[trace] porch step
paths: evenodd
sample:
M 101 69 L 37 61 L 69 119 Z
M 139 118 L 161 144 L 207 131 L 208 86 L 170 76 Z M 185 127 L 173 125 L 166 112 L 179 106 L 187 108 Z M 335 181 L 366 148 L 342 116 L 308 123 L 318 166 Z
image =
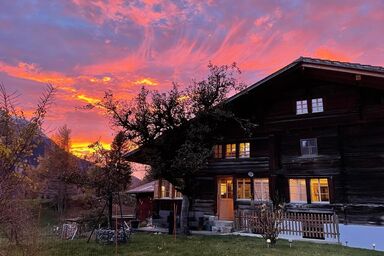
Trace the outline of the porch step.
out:
M 214 222 L 212 228 L 212 232 L 229 233 L 233 232 L 233 221 L 218 220 L 214 220 Z

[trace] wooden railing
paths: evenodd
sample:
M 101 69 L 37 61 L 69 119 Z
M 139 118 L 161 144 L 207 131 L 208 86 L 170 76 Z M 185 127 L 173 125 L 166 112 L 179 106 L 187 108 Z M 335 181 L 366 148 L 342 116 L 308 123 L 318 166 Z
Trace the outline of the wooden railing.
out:
M 334 213 L 308 212 L 284 212 L 278 217 L 276 217 L 275 213 L 263 213 L 262 218 L 259 211 L 241 210 L 237 210 L 235 214 L 235 230 L 251 232 L 253 233 L 262 234 L 265 227 L 266 219 L 270 218 L 268 223 L 274 223 L 278 226 L 279 234 L 291 236 L 299 236 L 305 238 L 319 239 L 336 240 L 339 242 L 340 238 L 338 216 Z

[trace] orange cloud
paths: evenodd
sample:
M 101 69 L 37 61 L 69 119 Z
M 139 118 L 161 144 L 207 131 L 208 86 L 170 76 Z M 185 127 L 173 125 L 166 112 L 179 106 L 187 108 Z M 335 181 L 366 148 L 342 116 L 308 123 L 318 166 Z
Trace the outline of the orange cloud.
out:
M 141 79 L 140 79 L 134 82 L 134 84 L 139 85 L 143 85 L 154 86 L 158 85 L 158 82 L 156 80 L 149 78 L 143 78 Z
M 93 83 L 102 82 L 107 83 L 111 81 L 112 79 L 112 78 L 108 76 L 105 76 L 100 79 L 96 78 L 90 78 L 89 81 Z
M 76 98 L 83 101 L 87 103 L 94 104 L 96 104 L 100 102 L 100 100 L 98 99 L 86 96 L 83 94 L 80 94 L 76 95 Z
M 144 59 L 136 54 L 134 54 L 120 59 L 116 59 L 109 61 L 105 61 L 101 63 L 98 63 L 86 66 L 78 67 L 77 70 L 83 73 L 94 75 L 102 75 L 108 73 L 122 73 L 133 72 L 145 66 L 145 62 Z M 94 80 L 95 82 L 98 80 Z
M 314 56 L 318 58 L 333 60 L 344 61 L 349 62 L 347 61 L 351 61 L 351 59 L 349 57 L 342 53 L 322 46 L 322 47 L 317 48 L 314 53 Z
M 73 142 L 71 146 L 71 153 L 79 157 L 83 157 L 91 154 L 94 153 L 94 150 L 88 147 L 91 144 L 95 142 L 85 141 L 76 141 L 78 142 Z M 106 142 L 100 142 L 104 149 L 109 150 L 111 149 L 110 144 Z
M 40 69 L 37 64 L 32 64 L 24 62 L 19 62 L 17 66 L 12 66 L 0 61 L 0 71 L 4 72 L 11 76 L 15 77 L 34 81 L 44 83 L 50 83 L 58 85 L 68 84 L 72 84 L 74 81 L 74 79 L 57 72 L 45 72 Z

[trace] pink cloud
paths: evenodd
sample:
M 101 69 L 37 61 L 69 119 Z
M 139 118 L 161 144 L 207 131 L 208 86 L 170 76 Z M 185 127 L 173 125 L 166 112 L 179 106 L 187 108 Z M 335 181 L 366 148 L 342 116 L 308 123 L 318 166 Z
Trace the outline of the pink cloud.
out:
M 244 82 L 251 84 L 302 55 L 365 63 L 375 65 L 383 65 L 384 48 L 381 43 L 384 39 L 380 24 L 384 22 L 384 3 L 380 1 L 361 2 L 357 1 L 340 2 L 330 1 L 286 1 L 282 2 L 266 1 L 209 1 L 182 0 L 178 1 L 154 0 L 135 1 L 111 0 L 74 0 L 70 1 L 56 1 L 49 5 L 30 1 L 25 8 L 20 8 L 11 1 L 0 2 L 0 8 L 8 11 L 0 23 L 2 44 L 0 51 L 0 80 L 10 80 L 23 94 L 37 96 L 45 83 L 52 82 L 59 87 L 56 104 L 48 120 L 50 127 L 57 127 L 66 123 L 71 127 L 77 143 L 92 141 L 100 135 L 106 142 L 113 137 L 107 121 L 100 110 L 82 113 L 75 108 L 101 99 L 105 90 L 112 90 L 121 98 L 132 99 L 144 83 L 160 90 L 166 90 L 175 81 L 185 86 L 194 78 L 200 79 L 206 75 L 208 61 L 218 64 L 228 64 L 236 61 L 242 70 Z M 23 100 L 28 108 L 34 104 L 27 95 Z

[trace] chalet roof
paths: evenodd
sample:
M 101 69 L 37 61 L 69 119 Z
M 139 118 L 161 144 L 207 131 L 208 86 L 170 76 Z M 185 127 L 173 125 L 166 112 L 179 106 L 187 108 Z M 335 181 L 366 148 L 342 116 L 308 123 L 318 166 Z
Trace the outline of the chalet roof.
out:
M 228 103 L 237 98 L 247 93 L 255 88 L 280 75 L 289 70 L 299 67 L 305 67 L 326 70 L 357 74 L 377 77 L 384 78 L 384 67 L 355 63 L 337 61 L 321 59 L 314 58 L 308 57 L 300 57 L 291 63 L 277 71 L 255 83 L 251 85 L 242 91 L 234 95 L 225 102 Z
M 299 68 L 308 68 L 321 70 L 328 71 L 333 71 L 352 74 L 370 76 L 379 78 L 384 80 L 384 67 L 355 63 L 337 61 L 321 59 L 306 57 L 301 56 L 301 57 L 277 71 L 251 85 L 245 89 L 226 100 L 225 104 L 228 104 L 237 99 L 249 93 L 249 92 L 286 72 L 296 70 Z M 142 149 L 141 148 L 137 148 L 126 155 L 127 158 L 135 159 L 137 162 L 140 157 L 139 155 Z
M 336 67 L 343 68 L 358 70 L 372 72 L 383 73 L 384 75 L 384 67 L 379 66 L 375 66 L 357 63 L 344 62 L 338 61 L 326 60 L 307 57 L 300 57 L 300 58 L 295 61 L 295 62 L 299 62 L 311 64 L 316 64 L 330 66 Z
M 150 181 L 152 182 L 146 183 L 144 184 L 132 189 L 128 190 L 127 193 L 131 194 L 148 193 L 153 193 L 154 191 L 154 187 L 155 181 Z

